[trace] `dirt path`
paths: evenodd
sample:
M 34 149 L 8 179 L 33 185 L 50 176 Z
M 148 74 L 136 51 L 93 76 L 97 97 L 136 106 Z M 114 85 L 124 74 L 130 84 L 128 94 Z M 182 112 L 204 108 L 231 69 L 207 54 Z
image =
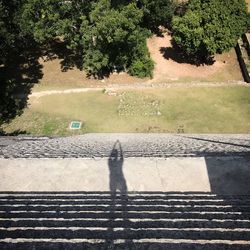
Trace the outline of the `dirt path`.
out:
M 147 40 L 147 44 L 150 52 L 151 57 L 155 63 L 154 78 L 149 82 L 155 83 L 159 82 L 182 81 L 198 80 L 199 81 L 220 81 L 241 80 L 240 70 L 236 56 L 235 51 L 233 50 L 229 52 L 222 55 L 215 55 L 215 62 L 211 65 L 203 65 L 197 66 L 188 62 L 188 60 L 179 55 L 177 51 L 173 49 L 171 42 L 171 35 L 165 33 L 162 37 L 154 36 Z
M 233 86 L 237 86 L 237 85 L 250 87 L 250 85 L 241 81 L 233 81 L 231 82 L 220 82 L 222 83 L 215 82 L 201 83 L 197 82 L 191 83 L 163 83 L 153 84 L 149 82 L 146 82 L 141 84 L 137 84 L 131 85 L 132 84 L 122 85 L 114 84 L 101 87 L 93 88 L 72 88 L 64 90 L 55 90 L 43 91 L 35 92 L 30 95 L 30 97 L 35 97 L 37 98 L 50 95 L 57 94 L 63 94 L 80 93 L 84 93 L 94 91 L 100 91 L 104 90 L 109 93 L 113 91 L 124 90 L 132 90 L 145 89 L 166 88 L 176 88 L 205 87 L 212 87 Z
M 56 58 L 50 60 L 44 57 L 39 60 L 42 68 L 43 76 L 39 83 L 46 88 L 53 89 L 53 87 L 58 88 L 61 86 L 66 86 L 66 88 L 89 88 L 100 86 L 100 87 L 112 84 L 113 85 L 127 85 L 142 84 L 146 82 L 150 83 L 181 82 L 203 81 L 208 82 L 236 81 L 243 80 L 235 51 L 233 49 L 229 52 L 222 55 L 216 55 L 215 60 L 217 61 L 212 65 L 197 66 L 186 62 L 179 56 L 177 52 L 172 49 L 171 40 L 171 36 L 165 33 L 163 37 L 154 36 L 148 39 L 147 43 L 151 57 L 155 63 L 155 68 L 153 76 L 153 79 L 146 78 L 146 80 L 131 76 L 127 72 L 113 73 L 109 76 L 101 80 L 87 77 L 85 73 L 74 67 L 66 71 L 62 70 L 62 59 Z
M 231 53 L 235 56 L 226 53 L 222 56 L 217 56 L 216 61 L 213 65 L 207 66 L 208 65 L 198 67 L 194 65 L 180 61 L 176 52 L 172 51 L 171 36 L 166 34 L 162 37 L 154 36 L 147 41 L 149 49 L 152 59 L 156 62 L 153 79 L 140 79 L 134 78 L 126 73 L 117 74 L 113 74 L 108 78 L 103 79 L 100 87 L 100 80 L 95 80 L 91 79 L 86 80 L 82 72 L 76 70 L 71 70 L 67 72 L 61 72 L 58 59 L 44 63 L 44 67 L 45 77 L 43 81 L 54 82 L 56 87 L 70 82 L 73 86 L 63 90 L 57 89 L 58 90 L 35 91 L 29 96 L 37 98 L 55 94 L 60 94 L 83 93 L 93 91 L 101 91 L 105 89 L 111 96 L 113 91 L 124 90 L 131 90 L 157 88 L 174 88 L 207 87 L 216 87 L 232 85 L 239 85 L 250 86 L 244 83 L 241 79 L 241 77 L 235 77 L 235 69 L 238 75 L 240 71 L 236 57 L 235 52 Z M 227 76 L 219 76 L 221 69 Z M 228 61 L 224 61 L 226 57 Z M 217 74 L 217 77 L 212 77 Z M 205 82 L 207 78 L 209 81 Z

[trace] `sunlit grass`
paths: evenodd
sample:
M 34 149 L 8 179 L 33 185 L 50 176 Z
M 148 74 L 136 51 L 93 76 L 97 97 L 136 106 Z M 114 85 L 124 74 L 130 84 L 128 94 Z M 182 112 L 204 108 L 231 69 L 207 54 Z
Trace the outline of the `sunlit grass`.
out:
M 17 130 L 25 131 L 30 134 L 41 135 L 66 135 L 79 134 L 91 132 L 167 132 L 174 133 L 184 130 L 185 133 L 250 133 L 250 88 L 241 86 L 233 87 L 216 87 L 210 88 L 206 87 L 186 88 L 156 89 L 152 89 L 137 91 L 119 91 L 114 95 L 110 95 L 100 92 L 102 91 L 95 92 L 71 94 L 59 94 L 47 96 L 39 98 L 32 97 L 29 106 L 24 112 L 22 116 L 18 117 L 10 124 L 3 127 L 6 132 L 10 133 Z M 69 123 L 74 120 L 78 120 L 83 122 L 83 127 L 79 130 L 69 130 Z

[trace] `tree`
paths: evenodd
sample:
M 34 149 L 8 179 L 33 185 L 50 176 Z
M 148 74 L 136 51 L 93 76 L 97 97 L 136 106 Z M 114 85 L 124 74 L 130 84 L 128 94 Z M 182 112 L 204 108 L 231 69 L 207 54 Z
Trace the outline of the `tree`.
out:
M 0 61 L 0 65 L 5 63 L 5 62 L 8 58 L 10 53 L 17 51 L 17 49 L 24 45 L 25 41 L 24 37 L 22 37 L 21 31 L 19 25 L 19 9 L 22 5 L 23 1 L 21 0 L 15 0 L 11 1 L 5 0 L 0 0 L 0 56 L 1 54 Z
M 144 13 L 143 20 L 143 25 L 149 29 L 153 31 L 158 31 L 158 28 L 160 25 L 165 26 L 170 23 L 174 12 L 174 5 L 172 0 L 140 0 L 142 8 Z
M 49 44 L 58 37 L 63 40 L 67 47 L 71 51 L 72 56 L 66 60 L 70 65 L 76 64 L 80 69 L 84 69 L 90 74 L 100 77 L 111 72 L 114 68 L 129 69 L 135 59 L 143 62 L 147 62 L 145 66 L 148 70 L 144 71 L 143 76 L 147 71 L 146 75 L 152 75 L 152 67 L 147 66 L 152 64 L 146 45 L 146 39 L 151 33 L 146 29 L 141 27 L 143 15 L 143 11 L 137 7 L 136 1 L 132 0 L 100 0 L 96 1 L 86 0 L 65 1 L 51 0 L 25 0 L 26 2 L 23 7 L 22 12 L 22 21 L 23 32 L 33 36 L 36 41 L 41 44 Z M 132 74 L 140 75 L 137 70 Z M 137 54 L 140 49 L 141 53 Z
M 122 6 L 118 9 L 114 9 L 112 8 L 109 0 L 102 0 L 95 4 L 90 14 L 90 22 L 92 34 L 92 40 L 85 43 L 88 47 L 91 45 L 89 51 L 84 58 L 84 68 L 98 74 L 98 72 L 112 71 L 113 67 L 124 68 L 122 69 L 130 68 L 134 61 L 150 61 L 148 50 L 146 46 L 146 39 L 150 33 L 145 29 L 140 27 L 140 23 L 142 19 L 143 14 L 142 10 L 138 9 L 135 3 L 131 3 L 127 5 Z M 150 76 L 152 73 L 152 68 L 148 67 L 149 63 L 144 66 L 148 69 L 141 75 L 138 71 L 130 71 L 133 75 L 142 76 Z
M 21 10 L 25 0 L 0 0 L 0 78 L 0 127 L 1 124 L 10 122 L 15 116 L 20 115 L 27 104 L 28 96 L 32 87 L 40 78 L 42 76 L 41 67 L 38 61 L 39 51 L 33 54 L 28 52 L 33 44 L 32 38 L 23 33 L 21 24 Z
M 21 25 L 23 33 L 33 36 L 36 42 L 41 43 L 48 43 L 52 41 L 56 36 L 61 36 L 64 29 L 65 25 L 67 25 L 68 19 L 71 15 L 72 3 L 71 1 L 45 0 L 44 1 L 34 0 L 26 0 L 22 8 L 21 13 Z M 76 6 L 78 6 L 77 1 L 76 2 Z
M 190 0 L 187 8 L 187 12 L 182 16 L 175 16 L 172 23 L 173 33 L 173 41 L 182 49 L 184 53 L 197 59 L 206 60 L 217 53 L 222 53 L 229 50 L 236 45 L 238 38 L 247 30 L 247 11 L 246 2 L 243 0 Z

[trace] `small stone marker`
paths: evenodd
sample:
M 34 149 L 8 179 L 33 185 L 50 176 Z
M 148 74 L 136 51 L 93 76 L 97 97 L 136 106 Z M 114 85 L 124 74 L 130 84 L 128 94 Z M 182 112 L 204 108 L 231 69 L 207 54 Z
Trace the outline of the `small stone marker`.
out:
M 81 125 L 82 123 L 78 121 L 72 121 L 70 124 L 70 129 L 80 129 L 81 127 Z

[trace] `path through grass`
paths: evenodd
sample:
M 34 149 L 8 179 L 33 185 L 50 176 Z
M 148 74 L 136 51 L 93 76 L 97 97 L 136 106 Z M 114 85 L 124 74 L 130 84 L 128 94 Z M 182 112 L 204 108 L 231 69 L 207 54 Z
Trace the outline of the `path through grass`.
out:
M 33 96 L 30 100 L 30 104 L 22 116 L 15 119 L 11 124 L 3 126 L 4 130 L 9 133 L 19 130 L 36 135 L 69 135 L 86 133 L 91 132 L 167 132 L 174 133 L 178 132 L 193 133 L 250 133 L 250 88 L 242 86 L 232 86 L 230 87 L 219 87 L 211 88 L 207 87 L 185 88 L 135 90 L 131 91 L 126 90 L 113 93 L 93 92 L 69 94 L 58 94 L 37 98 Z M 81 130 L 73 131 L 69 130 L 69 123 L 73 120 L 78 120 L 83 122 L 83 126 Z

